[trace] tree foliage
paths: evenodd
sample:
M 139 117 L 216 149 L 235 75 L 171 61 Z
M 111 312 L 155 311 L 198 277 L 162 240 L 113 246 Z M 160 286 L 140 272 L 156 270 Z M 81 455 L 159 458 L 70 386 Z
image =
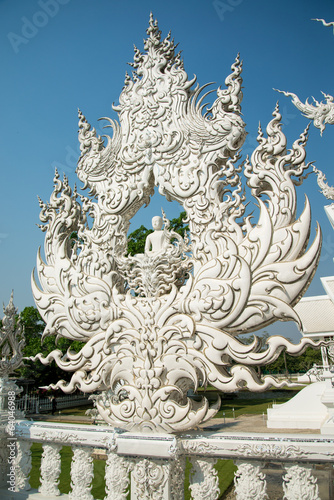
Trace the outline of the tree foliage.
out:
M 149 234 L 154 233 L 152 229 L 148 230 L 143 224 L 139 228 L 134 231 L 129 235 L 128 246 L 128 254 L 133 256 L 134 255 L 140 253 L 144 253 L 146 239 Z
M 291 356 L 282 352 L 275 362 L 265 366 L 262 370 L 265 373 L 285 373 L 287 367 L 288 373 L 302 373 L 307 371 L 315 364 L 322 364 L 322 359 L 320 350 L 316 350 L 310 347 L 308 347 L 302 355 L 296 356 Z M 286 358 L 286 366 L 285 368 L 284 354 Z

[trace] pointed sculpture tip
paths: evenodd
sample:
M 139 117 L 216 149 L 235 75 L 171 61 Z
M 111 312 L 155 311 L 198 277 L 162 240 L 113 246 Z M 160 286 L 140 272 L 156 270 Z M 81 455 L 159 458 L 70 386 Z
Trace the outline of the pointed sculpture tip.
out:
M 147 30 L 146 29 L 147 34 L 151 36 L 151 34 L 159 34 L 158 22 L 157 21 L 154 17 L 152 11 L 150 12 L 149 25 L 149 26 Z
M 14 290 L 12 290 L 9 302 L 7 306 L 3 303 L 3 311 L 5 315 L 11 310 L 15 309 L 14 302 Z

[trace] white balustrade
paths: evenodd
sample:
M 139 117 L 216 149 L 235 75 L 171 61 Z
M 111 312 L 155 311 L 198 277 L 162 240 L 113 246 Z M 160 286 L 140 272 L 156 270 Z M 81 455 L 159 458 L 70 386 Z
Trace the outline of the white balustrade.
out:
M 92 500 L 93 462 L 92 454 L 95 448 L 104 450 L 106 457 L 105 482 L 105 500 L 126 500 L 131 486 L 131 499 L 183 500 L 186 458 L 190 460 L 192 467 L 189 479 L 191 499 L 214 500 L 219 498 L 218 475 L 214 465 L 218 459 L 232 459 L 237 467 L 234 484 L 236 500 L 260 500 L 271 497 L 266 488 L 271 482 L 266 476 L 269 462 L 279 464 L 281 470 L 281 499 L 294 500 L 304 498 L 308 500 L 324 500 L 331 497 L 320 497 L 317 481 L 317 465 L 334 464 L 334 437 L 317 434 L 297 434 L 197 432 L 176 435 L 166 434 L 144 434 L 116 431 L 107 426 L 81 425 L 21 420 L 16 423 L 15 491 L 25 492 L 27 499 L 32 492 L 37 500 L 59 495 L 74 500 Z M 71 446 L 73 451 L 72 467 L 67 471 L 71 478 L 71 492 L 67 495 L 60 495 L 58 486 L 61 467 L 60 452 L 62 446 Z M 29 475 L 31 467 L 30 445 L 35 442 L 43 444 L 41 462 L 41 485 L 38 491 L 29 489 Z M 2 444 L 0 461 L 2 482 L 0 493 L 0 499 L 10 499 L 12 494 L 4 482 L 8 469 L 6 462 L 8 455 L 5 451 L 6 433 L 2 426 L 0 437 Z

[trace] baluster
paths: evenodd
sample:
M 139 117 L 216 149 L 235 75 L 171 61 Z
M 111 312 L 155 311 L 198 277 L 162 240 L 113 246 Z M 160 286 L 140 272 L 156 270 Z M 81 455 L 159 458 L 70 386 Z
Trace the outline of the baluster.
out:
M 43 445 L 43 450 L 41 464 L 41 485 L 38 490 L 41 493 L 47 496 L 51 496 L 52 495 L 57 496 L 61 494 L 58 488 L 60 471 L 61 471 L 61 461 L 60 452 L 62 445 L 48 443 Z
M 317 482 L 317 479 L 312 474 L 312 466 L 304 465 L 303 466 L 294 464 L 295 465 L 286 465 L 284 466 L 287 473 L 283 478 L 283 483 L 284 499 L 289 500 L 300 500 L 301 498 L 307 500 L 320 500 Z
M 15 491 L 17 492 L 21 490 L 27 491 L 31 489 L 29 482 L 29 476 L 32 464 L 31 461 L 31 442 L 21 440 L 16 442 L 16 447 L 15 470 Z
M 108 457 L 106 463 L 105 477 L 106 483 L 106 495 L 105 500 L 126 500 L 127 497 L 129 484 L 130 480 L 129 475 L 129 471 L 131 464 L 130 460 L 123 457 L 119 456 L 115 453 L 111 451 L 112 452 L 108 452 Z
M 265 474 L 261 472 L 262 463 L 256 462 L 250 462 L 234 461 L 238 468 L 235 474 L 235 479 L 234 477 L 236 500 L 262 500 L 268 498 L 266 491 L 267 487 L 266 478 Z
M 91 493 L 93 474 L 93 461 L 92 456 L 93 449 L 74 446 L 73 449 L 73 455 L 71 467 L 71 486 L 72 490 L 69 494 L 69 498 L 72 500 L 93 500 L 93 497 Z
M 219 484 L 217 472 L 214 466 L 218 460 L 214 458 L 200 457 L 191 457 L 190 460 L 193 467 L 190 477 L 190 487 L 192 498 L 195 500 L 216 500 L 219 496 L 220 491 L 218 484 Z
M 171 462 L 171 496 L 172 500 L 184 500 L 184 490 L 185 474 L 186 460 L 184 456 L 178 456 L 173 460 Z
M 144 459 L 136 459 L 134 465 L 131 477 L 131 500 L 150 500 L 154 498 L 161 500 L 170 500 L 170 474 L 171 468 L 169 460 L 159 459 Z

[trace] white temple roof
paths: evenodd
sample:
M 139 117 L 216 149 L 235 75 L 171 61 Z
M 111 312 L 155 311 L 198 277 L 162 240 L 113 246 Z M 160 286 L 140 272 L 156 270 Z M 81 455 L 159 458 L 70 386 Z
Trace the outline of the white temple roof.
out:
M 327 277 L 321 278 L 321 280 L 322 284 L 330 299 L 334 302 L 334 276 L 329 276 L 331 277 Z
M 324 207 L 324 209 L 329 220 L 334 230 L 334 203 L 330 204 L 332 205 L 328 205 Z
M 303 333 L 308 335 L 314 333 L 334 333 L 334 304 L 329 296 L 324 295 L 322 296 L 306 297 L 302 298 L 298 304 L 294 308 L 297 313 L 300 317 L 303 325 Z M 334 277 L 331 277 L 333 286 L 334 286 Z
M 327 295 L 308 297 L 302 298 L 298 304 L 294 308 L 302 322 L 302 332 L 305 336 L 318 337 L 329 335 L 334 336 L 334 276 L 330 276 L 321 278 L 322 284 Z M 331 204 L 324 207 L 327 216 L 334 230 L 334 203 Z

